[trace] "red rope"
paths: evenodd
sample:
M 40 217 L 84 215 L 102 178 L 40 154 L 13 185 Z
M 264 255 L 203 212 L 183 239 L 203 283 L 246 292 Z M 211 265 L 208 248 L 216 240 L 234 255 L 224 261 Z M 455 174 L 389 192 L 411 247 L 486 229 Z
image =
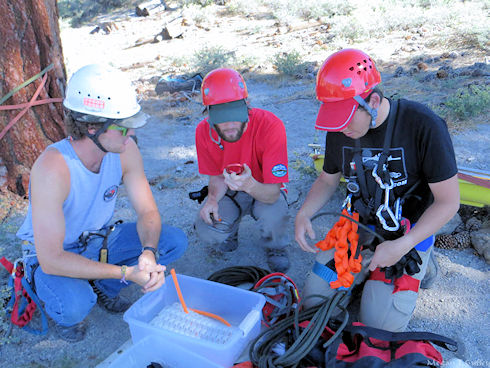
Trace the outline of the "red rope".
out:
M 8 105 L 0 106 L 0 110 L 9 110 L 23 108 L 23 110 L 18 113 L 14 118 L 14 119 L 10 121 L 0 133 L 0 141 L 8 131 L 27 111 L 30 108 L 37 105 L 54 102 L 61 102 L 63 98 L 53 98 L 42 100 L 36 100 L 40 93 L 47 79 L 47 74 L 44 74 L 42 80 L 35 93 L 29 102 L 17 105 Z

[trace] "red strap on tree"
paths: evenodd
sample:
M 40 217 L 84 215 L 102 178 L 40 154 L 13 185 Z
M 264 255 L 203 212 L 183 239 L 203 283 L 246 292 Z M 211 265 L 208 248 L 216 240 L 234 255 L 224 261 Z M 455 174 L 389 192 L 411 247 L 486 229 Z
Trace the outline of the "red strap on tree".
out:
M 0 111 L 5 110 L 22 109 L 4 128 L 0 133 L 0 141 L 8 131 L 16 122 L 20 120 L 23 115 L 27 112 L 29 108 L 42 104 L 58 102 L 62 102 L 63 98 L 51 98 L 39 100 L 36 100 L 45 84 L 47 79 L 47 74 L 44 74 L 40 84 L 37 88 L 33 96 L 29 102 L 17 105 L 6 105 L 0 106 Z M 39 77 L 43 73 L 47 72 L 51 68 L 47 67 L 43 72 L 39 73 Z
M 393 294 L 400 291 L 413 291 L 417 293 L 419 290 L 420 280 L 414 278 L 405 273 L 403 276 L 397 279 L 393 283 L 395 287 L 393 291 Z M 381 281 L 388 284 L 391 284 L 391 279 L 385 279 L 385 273 L 380 270 L 380 268 L 376 268 L 374 272 L 373 270 L 370 275 L 369 280 Z
M 0 262 L 7 270 L 10 273 L 13 280 L 14 296 L 15 296 L 11 316 L 12 323 L 20 327 L 23 327 L 31 321 L 37 306 L 36 305 L 22 285 L 22 280 L 24 276 L 24 271 L 22 263 L 16 263 L 14 271 L 14 265 L 4 257 L 1 257 Z M 19 310 L 22 297 L 26 299 L 27 304 L 21 316 Z
M 362 257 L 360 254 L 355 259 L 357 253 L 359 234 L 357 233 L 358 229 L 357 223 L 351 221 L 347 218 L 342 216 L 328 233 L 325 238 L 317 243 L 315 246 L 322 250 L 336 249 L 334 256 L 336 270 L 338 279 L 329 283 L 331 288 L 347 287 L 351 286 L 354 280 L 353 273 L 359 273 L 362 267 Z M 342 214 L 359 222 L 359 213 L 350 214 L 345 208 Z M 349 255 L 349 249 L 350 251 L 350 258 Z

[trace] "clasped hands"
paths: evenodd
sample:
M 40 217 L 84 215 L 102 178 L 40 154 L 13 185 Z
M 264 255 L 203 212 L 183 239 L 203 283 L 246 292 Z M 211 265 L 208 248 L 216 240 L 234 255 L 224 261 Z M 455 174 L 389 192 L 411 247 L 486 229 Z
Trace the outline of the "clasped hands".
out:
M 153 254 L 146 252 L 148 253 L 141 254 L 138 260 L 138 264 L 127 268 L 126 275 L 126 279 L 136 283 L 141 286 L 144 293 L 157 290 L 165 283 L 165 273 L 166 267 L 163 265 L 157 264 Z

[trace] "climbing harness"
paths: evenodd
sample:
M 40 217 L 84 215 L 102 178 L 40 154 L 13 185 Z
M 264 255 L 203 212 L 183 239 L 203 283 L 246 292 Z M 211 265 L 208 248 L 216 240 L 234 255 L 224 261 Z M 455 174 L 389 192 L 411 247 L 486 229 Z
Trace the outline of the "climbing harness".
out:
M 8 282 L 8 287 L 12 289 L 12 295 L 6 307 L 7 312 L 10 311 L 9 316 L 11 323 L 20 327 L 31 333 L 39 335 L 45 335 L 48 330 L 48 324 L 47 317 L 42 307 L 39 299 L 30 283 L 27 280 L 24 273 L 24 263 L 21 257 L 12 264 L 5 257 L 1 257 L 0 262 L 7 270 L 10 274 Z M 27 326 L 32 319 L 37 308 L 40 308 L 42 327 L 38 330 Z M 31 284 L 34 285 L 34 280 Z
M 292 315 L 298 306 L 300 299 L 297 287 L 291 278 L 282 273 L 276 272 L 265 276 L 256 283 L 252 291 L 257 292 L 265 296 L 266 302 L 262 310 L 264 324 L 268 327 L 285 318 Z
M 94 238 L 99 237 L 103 238 L 102 246 L 99 252 L 99 262 L 106 263 L 108 262 L 108 238 L 110 234 L 114 231 L 116 226 L 122 224 L 123 222 L 122 220 L 118 220 L 113 224 L 101 229 L 99 232 L 85 231 L 79 236 L 79 242 L 83 248 L 83 252 L 87 248 L 88 242 Z

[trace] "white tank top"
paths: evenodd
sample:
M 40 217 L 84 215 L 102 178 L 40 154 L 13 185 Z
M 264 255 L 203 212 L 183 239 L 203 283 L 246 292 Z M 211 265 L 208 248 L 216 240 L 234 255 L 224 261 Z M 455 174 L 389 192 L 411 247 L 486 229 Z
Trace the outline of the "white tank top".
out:
M 122 176 L 122 171 L 119 154 L 108 153 L 104 156 L 99 172 L 95 173 L 87 169 L 78 157 L 68 139 L 64 139 L 49 146 L 55 148 L 62 154 L 70 172 L 70 192 L 63 205 L 63 211 L 65 219 L 65 230 L 64 245 L 76 242 L 83 231 L 92 231 L 100 229 L 109 222 L 113 214 L 118 190 Z M 34 243 L 32 223 L 31 202 L 29 197 L 29 205 L 27 215 L 17 234 L 20 239 Z

